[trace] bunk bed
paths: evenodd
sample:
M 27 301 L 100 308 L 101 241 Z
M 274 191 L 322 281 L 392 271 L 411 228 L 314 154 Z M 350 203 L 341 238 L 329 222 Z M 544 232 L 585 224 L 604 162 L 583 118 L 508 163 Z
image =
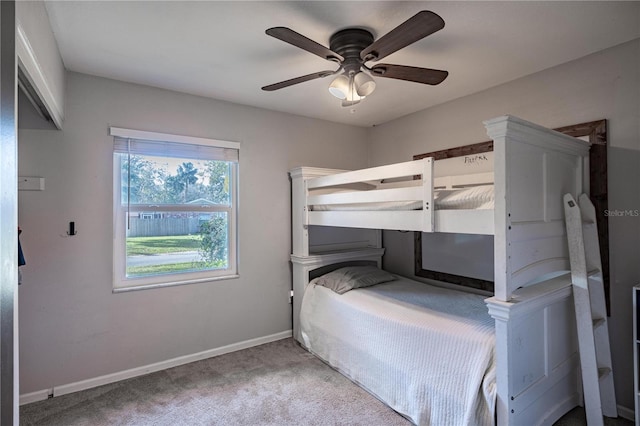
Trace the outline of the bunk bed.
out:
M 551 424 L 581 401 L 576 338 L 565 231 L 562 200 L 564 194 L 588 193 L 588 143 L 512 116 L 504 116 L 484 122 L 495 149 L 479 158 L 466 157 L 435 161 L 431 158 L 355 171 L 301 167 L 291 170 L 292 194 L 293 333 L 297 341 L 416 424 Z M 494 294 L 490 298 L 453 290 L 431 290 L 449 301 L 428 305 L 435 296 L 422 294 L 431 286 L 395 276 L 393 281 L 338 294 L 316 282 L 327 274 L 348 266 L 382 265 L 381 230 L 483 234 L 494 236 Z M 466 326 L 480 331 L 481 337 L 473 334 L 474 347 L 490 348 L 490 353 L 480 351 L 472 360 L 456 360 L 452 354 L 463 350 L 438 351 L 446 338 L 443 330 L 462 330 Z M 439 383 L 466 383 L 458 391 L 450 389 L 441 396 L 433 377 L 439 377 Z M 390 324 L 400 324 L 404 330 L 393 328 Z M 427 341 L 439 338 L 436 346 Z M 484 312 L 477 312 L 479 300 Z M 405 360 L 407 352 L 416 356 Z M 462 389 L 470 383 L 476 388 Z M 473 363 L 475 370 L 464 369 Z

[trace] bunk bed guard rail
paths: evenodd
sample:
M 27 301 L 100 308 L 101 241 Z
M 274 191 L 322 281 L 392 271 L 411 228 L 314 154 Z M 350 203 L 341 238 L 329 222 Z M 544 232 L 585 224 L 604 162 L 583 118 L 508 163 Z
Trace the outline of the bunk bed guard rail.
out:
M 434 160 L 430 157 L 424 159 L 323 176 L 304 180 L 306 200 L 303 210 L 303 225 L 347 226 L 351 223 L 354 227 L 378 229 L 394 229 L 395 225 L 388 222 L 389 214 L 376 209 L 368 210 L 366 206 L 381 203 L 392 203 L 404 202 L 413 205 L 410 210 L 394 212 L 394 223 L 403 223 L 402 229 L 429 232 L 434 232 Z M 336 211 L 313 211 L 310 207 L 315 205 L 332 206 L 340 210 L 339 206 L 361 204 L 363 206 L 355 211 L 339 211 L 339 222 L 333 221 Z M 390 180 L 402 178 L 411 178 L 418 175 L 421 177 L 419 185 L 406 186 L 383 183 L 383 180 Z M 313 194 L 314 190 L 328 190 L 337 187 L 343 187 L 336 191 Z M 354 189 L 353 185 L 367 186 L 367 190 Z M 398 216 L 403 217 L 398 222 Z

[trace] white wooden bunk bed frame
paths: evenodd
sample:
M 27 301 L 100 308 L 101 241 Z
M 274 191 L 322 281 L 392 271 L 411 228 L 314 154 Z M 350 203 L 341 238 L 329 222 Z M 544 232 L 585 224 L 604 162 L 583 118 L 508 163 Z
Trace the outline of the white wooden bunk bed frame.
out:
M 589 143 L 528 122 L 512 116 L 504 116 L 484 122 L 487 132 L 494 143 L 493 172 L 446 177 L 447 171 L 434 166 L 432 158 L 353 171 L 299 167 L 290 172 L 292 181 L 293 291 L 293 336 L 301 342 L 299 322 L 301 301 L 312 271 L 329 265 L 352 261 L 376 261 L 380 267 L 383 253 L 380 230 L 358 240 L 318 246 L 310 245 L 309 225 L 430 232 L 450 232 L 494 235 L 494 295 L 486 300 L 490 315 L 495 319 L 497 376 L 496 422 L 500 425 L 520 425 L 551 424 L 582 401 L 570 277 L 560 274 L 570 270 L 564 223 L 563 194 L 588 193 L 588 165 Z M 496 200 L 492 210 L 434 210 L 434 187 L 475 185 L 492 181 Z M 422 208 L 406 211 L 361 211 L 313 211 L 311 205 L 401 201 L 419 201 Z M 344 185 L 356 184 L 372 189 L 315 195 L 314 191 Z M 382 180 L 421 175 L 421 182 L 382 184 Z

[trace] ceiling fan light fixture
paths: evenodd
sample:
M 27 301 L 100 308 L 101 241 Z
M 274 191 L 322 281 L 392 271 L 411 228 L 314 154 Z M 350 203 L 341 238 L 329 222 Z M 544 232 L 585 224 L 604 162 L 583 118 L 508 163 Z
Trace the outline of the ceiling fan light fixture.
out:
M 422 10 L 384 35 L 376 40 L 371 32 L 362 28 L 352 27 L 344 28 L 331 35 L 328 48 L 286 27 L 274 27 L 266 30 L 266 34 L 327 60 L 338 63 L 339 68 L 334 71 L 328 70 L 309 74 L 262 87 L 262 90 L 271 91 L 282 89 L 297 84 L 343 72 L 334 79 L 327 88 L 332 95 L 343 101 L 343 106 L 352 106 L 373 93 L 377 85 L 372 77 L 381 77 L 432 85 L 440 84 L 448 75 L 447 71 L 417 67 L 389 64 L 377 64 L 372 67 L 366 66 L 367 62 L 380 60 L 407 46 L 420 40 L 444 28 L 445 24 L 443 19 L 435 13 L 427 10 Z
M 347 98 L 349 92 L 350 84 L 350 78 L 343 74 L 335 78 L 331 83 L 328 90 L 334 96 L 339 99 L 344 100 Z
M 360 72 L 355 75 L 354 80 L 355 85 L 358 96 L 364 97 L 370 95 L 376 89 L 376 84 L 374 80 L 367 74 L 363 72 Z
M 332 81 L 329 87 L 329 92 L 338 99 L 342 100 L 342 106 L 345 107 L 356 105 L 375 89 L 375 83 L 371 77 L 361 72 L 356 74 L 350 73 L 349 75 L 345 74 L 341 74 Z

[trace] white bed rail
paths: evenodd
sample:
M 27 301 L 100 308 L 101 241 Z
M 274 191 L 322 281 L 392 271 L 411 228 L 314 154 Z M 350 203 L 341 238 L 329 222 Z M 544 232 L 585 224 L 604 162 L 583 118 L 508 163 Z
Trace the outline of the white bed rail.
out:
M 399 163 L 346 172 L 335 175 L 331 175 L 310 179 L 308 183 L 308 189 L 313 189 L 317 188 L 341 185 L 371 181 L 377 181 L 385 179 L 389 179 L 407 177 L 415 175 L 422 175 L 426 167 L 433 169 L 433 158 L 426 158 L 422 160 Z
M 472 186 L 483 185 L 489 185 L 494 183 L 494 176 L 493 172 L 486 172 L 482 173 L 478 173 L 458 175 L 451 175 L 434 178 L 434 189 L 454 189 Z
M 307 196 L 307 205 L 316 205 L 321 204 L 325 205 L 338 204 L 384 202 L 423 200 L 423 191 L 421 187 L 408 187 L 392 189 L 385 189 L 362 191 L 344 192 L 328 194 L 312 195 Z
M 395 229 L 434 232 L 433 200 L 434 190 L 433 166 L 434 162 L 432 158 L 425 159 L 347 172 L 308 179 L 305 183 L 306 200 L 303 209 L 303 225 L 348 226 L 378 229 Z M 324 211 L 311 211 L 310 205 L 333 205 L 379 203 L 389 202 L 420 202 L 414 210 L 397 212 L 391 215 L 387 212 L 375 211 L 340 212 Z M 369 183 L 372 189 L 363 191 L 351 191 L 347 189 L 334 193 L 313 195 L 313 191 L 347 185 Z M 422 178 L 416 182 L 418 186 L 413 185 L 413 181 L 405 182 L 403 187 L 394 187 L 402 184 L 392 184 L 385 186 L 381 181 L 388 179 L 411 178 L 419 174 Z

